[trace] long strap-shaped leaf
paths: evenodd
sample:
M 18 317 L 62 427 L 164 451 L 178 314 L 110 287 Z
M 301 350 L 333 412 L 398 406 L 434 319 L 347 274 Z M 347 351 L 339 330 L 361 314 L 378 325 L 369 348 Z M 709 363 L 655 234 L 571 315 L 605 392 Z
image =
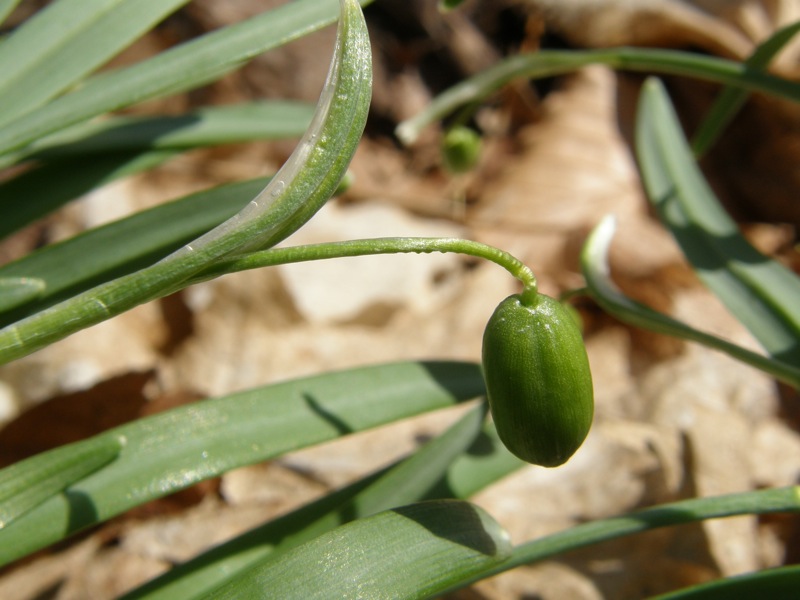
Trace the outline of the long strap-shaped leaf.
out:
M 769 600 L 796 600 L 800 591 L 800 565 L 789 565 L 740 575 L 713 581 L 653 597 L 650 600 L 725 600 L 755 598 L 769 598 Z
M 265 187 L 270 178 L 260 178 L 226 185 L 196 193 L 140 212 L 39 250 L 0 268 L 0 282 L 7 281 L 9 288 L 0 283 L 0 313 L 4 311 L 3 300 L 13 301 L 12 292 L 22 294 L 26 289 L 9 289 L 13 281 L 27 282 L 29 296 L 16 298 L 19 304 L 30 303 L 13 312 L 0 315 L 0 325 L 6 325 L 106 281 L 128 274 L 145 267 L 169 254 L 234 215 Z
M 175 117 L 118 117 L 74 127 L 31 147 L 32 155 L 24 158 L 35 159 L 39 164 L 16 177 L 0 183 L 0 239 L 7 236 L 65 204 L 110 182 L 154 167 L 174 157 L 181 152 L 200 147 L 257 140 L 300 138 L 309 126 L 314 110 L 313 106 L 299 103 L 275 102 L 255 102 L 230 106 L 212 107 Z M 4 163 L 0 157 L 0 170 Z
M 191 112 L 175 116 L 116 116 L 75 126 L 32 145 L 33 154 L 29 158 L 48 161 L 58 159 L 98 155 L 110 152 L 157 149 L 189 149 L 207 146 L 256 140 L 301 137 L 310 124 L 315 108 L 312 104 L 290 101 L 263 100 L 229 105 L 204 107 Z
M 742 235 L 737 225 L 723 209 L 700 172 L 663 86 L 657 79 L 649 79 L 642 90 L 636 130 L 637 156 L 649 199 L 703 281 L 750 331 L 771 356 L 790 365 L 800 365 L 800 278 L 782 265 L 758 252 Z
M 429 363 L 400 363 L 359 368 L 290 381 L 221 398 L 203 401 L 121 426 L 67 448 L 54 450 L 50 459 L 59 460 L 61 452 L 76 453 L 84 446 L 124 440 L 116 461 L 71 486 L 66 494 L 53 496 L 0 531 L 0 565 L 16 560 L 86 527 L 104 521 L 140 504 L 175 492 L 232 469 L 428 411 L 444 408 L 483 395 L 484 387 L 479 365 L 468 363 L 433 362 Z M 24 481 L 31 471 L 21 467 L 14 472 L 14 481 Z
M 0 313 L 10 310 L 34 300 L 41 296 L 46 287 L 46 283 L 43 279 L 35 277 L 16 277 L 0 276 Z
M 35 109 L 103 64 L 169 14 L 188 2 L 187 0 L 58 0 L 32 17 L 0 44 L 0 123 L 8 123 Z
M 462 588 L 476 581 L 499 574 L 523 565 L 541 561 L 573 550 L 655 529 L 708 520 L 748 514 L 800 513 L 800 486 L 787 487 L 730 494 L 721 496 L 684 500 L 652 507 L 621 516 L 589 522 L 540 538 L 516 546 L 509 560 L 453 587 L 450 591 Z
M 390 468 L 372 475 L 220 545 L 172 569 L 162 576 L 127 594 L 121 600 L 166 600 L 197 597 L 236 577 L 245 569 L 270 557 L 307 541 L 351 520 L 362 518 L 393 507 L 426 499 L 464 498 L 524 465 L 504 448 L 491 424 L 481 428 L 487 406 L 483 403 L 469 412 L 446 431 L 409 457 Z
M 397 508 L 340 527 L 251 570 L 206 596 L 207 600 L 276 598 L 304 600 L 340 598 L 390 598 L 399 600 L 435 597 L 441 591 L 466 578 L 506 559 L 512 550 L 508 535 L 492 517 L 476 506 L 458 500 L 439 500 Z
M 126 68 L 94 76 L 82 84 L 80 88 L 19 119 L 0 127 L 0 155 L 15 151 L 50 134 L 99 115 L 150 99 L 192 89 L 214 80 L 235 69 L 259 54 L 334 22 L 337 14 L 337 0 L 295 0 L 255 17 L 213 32 L 164 52 L 153 58 Z M 361 0 L 361 4 L 368 4 L 372 0 Z M 134 6 L 139 1 L 129 0 Z
M 523 77 L 542 78 L 570 72 L 591 64 L 603 64 L 615 69 L 640 72 L 661 73 L 698 78 L 752 91 L 764 92 L 800 101 L 800 84 L 775 77 L 741 63 L 687 52 L 653 49 L 620 47 L 610 49 L 583 51 L 540 51 L 535 53 L 519 55 L 502 61 L 480 73 L 455 85 L 438 96 L 421 112 L 397 126 L 396 135 L 406 144 L 412 143 L 424 127 L 444 117 L 459 107 L 479 101 L 512 80 Z
M 357 0 L 340 0 L 342 8 L 334 58 L 324 90 L 311 125 L 290 158 L 264 190 L 239 213 L 207 234 L 149 268 L 97 287 L 51 308 L 0 330 L 0 364 L 25 355 L 79 330 L 102 321 L 167 293 L 176 286 L 216 260 L 234 252 L 272 246 L 303 225 L 334 193 L 354 154 L 365 124 L 371 95 L 371 55 L 367 29 Z
M 8 15 L 12 12 L 20 1 L 21 0 L 0 0 L 0 24 L 5 20 Z
M 692 147 L 695 157 L 699 158 L 703 156 L 716 141 L 722 132 L 746 102 L 749 96 L 748 92 L 744 89 L 727 86 L 719 95 L 692 138 Z M 770 62 L 794 37 L 800 30 L 800 21 L 779 29 L 757 47 L 755 51 L 749 56 L 745 63 L 750 69 L 765 69 Z
M 586 242 L 581 254 L 581 266 L 591 296 L 604 310 L 625 323 L 659 333 L 693 341 L 725 353 L 734 358 L 761 370 L 800 390 L 800 368 L 756 353 L 715 336 L 698 330 L 646 306 L 625 296 L 614 283 L 610 276 L 608 261 L 608 253 L 614 232 L 615 225 L 613 217 L 606 217 L 592 232 Z
M 6 527 L 15 519 L 21 516 L 56 494 L 114 460 L 120 452 L 122 443 L 120 439 L 107 436 L 88 443 L 72 444 L 53 451 L 43 453 L 20 462 L 0 471 L 0 529 Z

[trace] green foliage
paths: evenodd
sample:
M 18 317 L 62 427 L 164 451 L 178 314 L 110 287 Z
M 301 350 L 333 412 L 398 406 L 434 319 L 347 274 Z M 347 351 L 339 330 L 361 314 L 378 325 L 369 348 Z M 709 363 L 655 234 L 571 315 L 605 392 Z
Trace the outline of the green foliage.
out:
M 650 200 L 703 281 L 762 344 L 770 356 L 789 365 L 800 365 L 800 278 L 781 264 L 764 256 L 750 245 L 717 200 L 691 157 L 691 151 L 681 132 L 677 117 L 672 109 L 662 85 L 656 80 L 649 80 L 644 87 L 637 126 L 637 150 L 643 178 Z
M 123 600 L 164 600 L 193 597 L 216 588 L 235 574 L 266 559 L 270 555 L 313 539 L 322 533 L 358 518 L 366 517 L 402 504 L 443 497 L 466 498 L 501 477 L 519 468 L 522 464 L 505 450 L 491 427 L 485 424 L 486 405 L 481 402 L 440 436 L 406 459 L 380 472 L 366 477 L 340 490 L 252 530 L 198 556 L 126 595 Z
M 748 97 L 747 91 L 741 88 L 727 87 L 720 94 L 693 137 L 692 144 L 692 149 L 696 157 L 702 157 L 717 140 L 721 133 L 744 105 Z M 748 67 L 757 70 L 765 69 L 773 59 L 800 30 L 800 21 L 789 25 L 779 30 L 758 46 L 744 64 Z
M 729 600 L 733 598 L 767 597 L 773 600 L 791 600 L 795 598 L 800 587 L 800 566 L 794 565 L 775 568 L 715 581 L 699 585 L 658 596 L 653 600 Z
M 319 536 L 270 560 L 264 562 L 206 596 L 207 600 L 265 597 L 265 590 L 275 597 L 320 599 L 350 597 L 357 592 L 359 597 L 374 598 L 384 597 L 411 598 L 434 597 L 453 584 L 503 562 L 511 553 L 511 545 L 507 533 L 485 512 L 476 506 L 454 500 L 438 500 L 389 510 L 370 517 L 360 519 Z M 314 577 L 302 577 L 303 573 L 313 573 Z
M 124 443 L 124 438 L 106 436 L 88 443 L 72 444 L 35 456 L 6 468 L 0 472 L 0 529 L 7 528 L 11 522 L 117 458 Z
M 45 104 L 106 62 L 166 16 L 188 2 L 188 0 L 142 0 L 135 4 L 121 0 L 61 0 L 40 11 L 19 28 L 0 45 L 0 95 L 3 99 L 3 110 L 0 116 L 0 125 L 11 123 Z
M 95 523 L 101 522 L 140 504 L 180 490 L 237 467 L 274 458 L 288 452 L 432 410 L 444 408 L 482 395 L 483 382 L 477 365 L 454 363 L 398 363 L 306 378 L 205 401 L 115 428 L 82 443 L 89 447 L 125 440 L 114 463 L 70 484 L 67 495 L 54 495 L 0 532 L 0 564 L 5 564 Z M 37 477 L 37 464 L 21 465 L 8 480 L 8 485 Z M 77 443 L 49 456 L 68 462 L 81 447 Z
M 713 335 L 701 331 L 625 296 L 614 283 L 610 276 L 607 258 L 609 249 L 615 229 L 614 217 L 606 217 L 592 232 L 583 248 L 581 259 L 583 271 L 591 297 L 606 311 L 622 321 L 638 327 L 663 334 L 697 342 L 720 351 L 769 374 L 796 388 L 800 388 L 800 368 L 754 352 Z
M 401 141 L 407 144 L 414 142 L 424 127 L 448 115 L 458 108 L 478 103 L 507 83 L 518 78 L 544 78 L 570 72 L 590 64 L 603 64 L 616 69 L 638 72 L 669 74 L 690 77 L 727 85 L 748 92 L 757 91 L 776 95 L 796 102 L 800 101 L 800 84 L 769 75 L 765 71 L 751 68 L 742 63 L 680 51 L 639 48 L 614 48 L 601 50 L 581 51 L 555 51 L 545 50 L 528 54 L 521 54 L 502 61 L 469 79 L 457 84 L 436 97 L 428 107 L 412 118 L 399 124 L 395 133 Z
M 100 285 L 8 326 L 0 332 L 0 364 L 26 355 L 77 331 L 179 289 L 182 283 L 215 261 L 230 255 L 272 246 L 284 239 L 305 223 L 333 195 L 346 171 L 366 122 L 371 90 L 371 56 L 365 22 L 356 3 L 349 12 L 343 11 L 339 23 L 339 41 L 322 97 L 310 126 L 294 153 L 263 191 L 239 213 L 165 258 L 141 270 Z M 43 108 L 48 111 L 60 102 L 85 93 L 93 84 L 89 84 Z M 200 75 L 190 81 L 194 86 L 205 81 Z M 164 73 L 156 68 L 151 76 L 157 78 Z M 110 84 L 104 75 L 99 78 L 105 87 Z M 61 125 L 73 123 L 68 119 L 63 119 Z M 159 61 L 157 57 L 143 64 Z
M 152 264 L 240 211 L 268 183 L 269 179 L 257 179 L 222 186 L 172 201 L 94 229 L 69 239 L 45 247 L 0 268 L 1 281 L 23 281 L 30 289 L 29 295 L 15 302 L 16 311 L 10 311 L 11 305 L 0 316 L 0 322 L 7 324 L 46 308 L 60 300 L 73 297 L 98 285 Z M 41 282 L 35 291 L 31 280 Z
M 117 109 L 207 84 L 257 55 L 337 20 L 336 0 L 296 0 L 237 25 L 223 28 L 132 66 L 96 73 L 109 60 L 186 0 L 57 0 L 0 41 L 0 168 L 14 167 L 0 184 L 0 237 L 8 236 L 70 201 L 117 178 L 148 169 L 193 148 L 258 139 L 303 136 L 293 156 L 274 177 L 205 190 L 39 250 L 0 269 L 0 364 L 10 362 L 79 330 L 198 282 L 245 269 L 334 257 L 405 252 L 459 252 L 496 262 L 523 283 L 526 302 L 555 302 L 538 294 L 531 269 L 501 250 L 465 240 L 417 237 L 350 241 L 289 248 L 272 247 L 308 221 L 338 188 L 362 134 L 371 94 L 371 58 L 365 22 L 357 0 L 341 0 L 338 39 L 325 89 L 316 109 L 292 103 L 261 102 L 165 117 L 99 117 Z M 586 355 L 571 315 L 520 314 L 514 306 L 513 323 L 532 326 L 530 338 L 490 321 L 484 366 L 498 432 L 485 418 L 488 404 L 480 400 L 448 430 L 403 460 L 218 546 L 131 592 L 127 598 L 342 597 L 353 592 L 402 598 L 431 597 L 513 568 L 603 541 L 656 528 L 736 515 L 800 511 L 799 488 L 765 490 L 715 498 L 693 499 L 589 523 L 514 547 L 493 518 L 464 500 L 523 465 L 499 440 L 530 459 L 529 435 L 542 440 L 543 414 L 568 421 L 568 431 L 545 432 L 549 447 L 534 446 L 535 463 L 560 464 L 581 444 L 591 419 L 591 380 L 587 365 L 563 359 Z M 480 364 L 412 361 L 316 375 L 204 401 L 133 422 L 0 470 L 0 564 L 9 564 L 134 507 L 232 469 L 412 416 L 484 397 L 486 389 Z M 700 275 L 763 344 L 767 355 L 753 354 L 625 298 L 609 278 L 606 256 L 614 227 L 603 222 L 586 243 L 582 261 L 590 295 L 608 312 L 630 323 L 715 347 L 799 388 L 800 325 L 798 277 L 749 247 L 703 181 L 662 86 L 649 81 L 642 95 L 636 147 L 650 199 Z M 747 64 L 679 52 L 643 49 L 544 52 L 512 58 L 440 95 L 427 110 L 397 130 L 402 141 L 462 105 L 474 105 L 511 78 L 553 76 L 596 61 L 622 69 L 697 77 L 730 86 L 694 141 L 698 155 L 711 144 L 751 90 L 800 101 L 800 85 L 766 74 L 765 65 L 800 27 L 796 24 L 767 41 Z M 797 583 L 797 570 L 788 567 L 685 592 L 685 597 L 784 589 Z M 478 158 L 479 140 L 474 131 L 456 128 L 445 137 L 445 158 L 454 172 L 470 168 Z M 547 330 L 558 338 L 541 363 L 531 356 Z M 520 417 L 514 405 L 519 389 L 535 415 Z M 525 359 L 512 374 L 503 352 L 508 349 Z M 0 22 L 15 8 L 16 0 L 0 0 Z M 577 394 L 579 414 L 567 411 Z M 509 440 L 508 421 L 520 426 Z M 551 451 L 566 442 L 567 453 Z

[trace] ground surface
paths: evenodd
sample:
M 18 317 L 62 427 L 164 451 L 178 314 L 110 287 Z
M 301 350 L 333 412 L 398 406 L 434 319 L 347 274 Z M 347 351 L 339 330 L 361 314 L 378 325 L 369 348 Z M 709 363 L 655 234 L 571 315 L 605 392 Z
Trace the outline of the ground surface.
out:
M 620 224 L 611 259 L 616 279 L 629 294 L 696 325 L 755 348 L 749 335 L 696 280 L 669 236 L 649 213 L 629 143 L 640 77 L 594 67 L 534 85 L 518 83 L 492 97 L 474 119 L 485 135 L 484 155 L 474 172 L 453 178 L 440 167 L 438 128 L 430 128 L 413 148 L 402 148 L 392 134 L 395 124 L 419 111 L 439 91 L 507 55 L 543 47 L 599 47 L 624 44 L 681 48 L 740 59 L 775 28 L 800 17 L 793 1 L 712 2 L 537 1 L 467 2 L 465 9 L 442 17 L 432 1 L 380 0 L 367 11 L 375 54 L 375 95 L 367 134 L 352 166 L 357 183 L 289 241 L 300 242 L 401 235 L 464 236 L 499 246 L 532 266 L 545 292 L 554 294 L 583 285 L 576 258 L 585 235 L 604 214 L 616 213 Z M 499 300 L 516 290 L 514 281 L 498 267 L 450 256 L 355 258 L 230 276 L 143 307 L 0 370 L 5 426 L 0 432 L 0 455 L 4 463 L 170 406 L 296 376 L 369 363 L 434 357 L 479 360 L 483 326 Z M 476 497 L 520 542 L 582 522 L 676 499 L 798 483 L 800 472 L 797 399 L 769 378 L 712 351 L 623 327 L 587 301 L 579 301 L 595 380 L 596 423 L 585 446 L 563 469 L 527 468 Z M 242 470 L 141 508 L 0 576 L 0 598 L 107 599 L 220 541 L 351 480 L 412 449 L 457 417 L 451 410 Z M 746 517 L 649 534 L 582 551 L 479 584 L 458 598 L 633 599 L 702 580 L 800 560 L 800 529 L 796 520 Z M 800 221 L 800 117 L 797 108 L 755 97 L 703 165 L 716 190 L 757 246 L 798 268 L 795 231 Z M 259 143 L 190 154 L 151 173 L 107 187 L 14 240 L 4 251 L 14 254 L 37 239 L 57 239 L 146 206 L 214 184 L 272 173 L 292 149 L 292 143 Z M 176 112 L 192 106 L 262 97 L 316 100 L 332 48 L 332 28 L 265 56 L 209 88 L 146 109 Z M 133 61 L 183 38 L 247 17 L 276 2 L 198 0 L 119 60 Z M 698 122 L 717 90 L 694 82 L 666 79 L 687 128 Z M 800 77 L 797 49 L 782 54 L 776 68 L 788 77 Z

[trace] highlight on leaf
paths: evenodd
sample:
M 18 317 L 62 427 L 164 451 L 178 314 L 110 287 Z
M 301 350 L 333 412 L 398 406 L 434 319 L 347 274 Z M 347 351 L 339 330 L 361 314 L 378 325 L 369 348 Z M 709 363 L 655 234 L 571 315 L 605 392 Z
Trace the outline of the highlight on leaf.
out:
M 625 296 L 612 280 L 608 260 L 609 249 L 616 227 L 615 217 L 608 215 L 598 224 L 587 239 L 581 253 L 581 267 L 591 297 L 607 312 L 625 323 L 651 331 L 696 342 L 720 351 L 763 371 L 800 390 L 800 369 L 793 366 L 756 353 L 715 336 L 701 331 L 661 313 Z

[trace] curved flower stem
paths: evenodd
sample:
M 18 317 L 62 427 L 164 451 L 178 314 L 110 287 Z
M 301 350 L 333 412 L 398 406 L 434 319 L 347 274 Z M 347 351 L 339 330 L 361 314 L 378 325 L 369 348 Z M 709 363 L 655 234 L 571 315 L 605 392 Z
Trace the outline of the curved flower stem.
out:
M 523 295 L 529 297 L 534 296 L 538 293 L 537 282 L 533 272 L 522 262 L 510 254 L 497 248 L 474 241 L 456 238 L 399 237 L 395 238 L 362 239 L 272 249 L 255 252 L 242 256 L 220 260 L 189 281 L 186 285 L 208 280 L 227 273 L 277 265 L 326 259 L 370 255 L 406 253 L 457 253 L 485 259 L 497 264 L 505 269 L 523 284 Z

